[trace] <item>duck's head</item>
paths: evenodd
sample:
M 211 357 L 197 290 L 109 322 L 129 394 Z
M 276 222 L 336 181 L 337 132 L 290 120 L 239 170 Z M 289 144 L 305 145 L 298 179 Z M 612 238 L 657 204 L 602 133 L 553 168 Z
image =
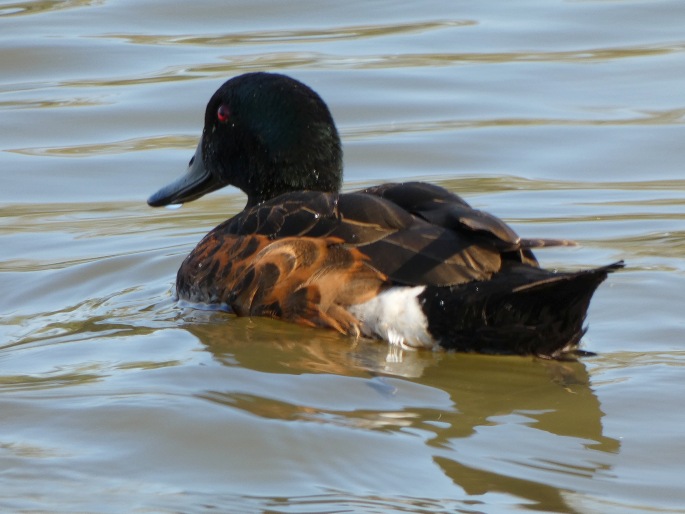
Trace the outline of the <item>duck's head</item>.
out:
M 297 190 L 338 191 L 342 182 L 342 153 L 339 136 L 328 108 L 319 95 L 307 86 L 285 75 L 259 72 L 241 75 L 225 82 L 214 94 L 207 105 L 202 136 L 185 175 L 148 198 L 148 205 L 155 207 L 188 202 L 227 185 L 237 186 L 248 195 L 248 205 L 255 205 L 284 193 Z

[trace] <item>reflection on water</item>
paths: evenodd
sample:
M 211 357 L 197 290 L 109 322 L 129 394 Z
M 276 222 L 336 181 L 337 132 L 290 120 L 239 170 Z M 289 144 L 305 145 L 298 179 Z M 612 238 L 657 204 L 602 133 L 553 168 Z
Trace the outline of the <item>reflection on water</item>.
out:
M 259 394 L 216 390 L 201 393 L 200 397 L 266 419 L 324 424 L 386 432 L 419 434 L 431 451 L 432 459 L 457 486 L 473 496 L 496 492 L 526 498 L 542 510 L 553 512 L 570 511 L 559 489 L 571 488 L 575 478 L 611 477 L 612 455 L 620 451 L 620 441 L 603 435 L 603 413 L 592 389 L 586 368 L 582 362 L 551 362 L 520 358 L 494 358 L 472 355 L 420 352 L 401 352 L 390 355 L 386 346 L 368 342 L 348 343 L 336 335 L 308 337 L 305 341 L 296 339 L 296 329 L 286 326 L 264 327 L 262 323 L 242 326 L 246 337 L 234 337 L 218 319 L 211 323 L 184 327 L 205 344 L 219 362 L 264 373 L 330 373 L 361 378 L 372 391 L 387 399 L 394 408 L 385 410 L 352 407 L 342 409 L 321 405 L 321 396 L 313 394 L 313 402 L 308 405 L 303 393 L 292 395 L 293 391 L 265 391 Z M 422 386 L 449 393 L 449 408 L 442 401 L 438 409 L 403 403 L 393 375 L 408 377 Z M 541 469 L 546 471 L 538 480 L 514 478 L 538 474 Z M 258 356 L 266 352 L 278 357 L 266 362 Z M 261 331 L 269 333 L 272 340 L 265 343 Z M 262 341 L 258 344 L 245 342 L 252 338 Z M 546 443 L 523 443 L 537 439 Z
M 402 35 L 461 26 L 472 25 L 476 22 L 469 20 L 441 20 L 435 21 L 412 23 L 395 23 L 391 25 L 376 24 L 372 25 L 344 26 L 327 29 L 303 30 L 254 31 L 247 33 L 227 34 L 199 37 L 195 35 L 162 35 L 140 34 L 108 34 L 102 37 L 113 38 L 119 38 L 131 43 L 146 45 L 154 44 L 165 45 L 182 44 L 206 46 L 222 46 L 252 45 L 262 43 L 277 43 L 281 42 L 296 43 L 332 42 L 349 39 L 370 38 L 386 36 Z
M 99 155 L 118 154 L 124 152 L 136 152 L 156 149 L 187 148 L 198 143 L 196 138 L 173 136 L 142 138 L 100 144 L 82 145 L 68 147 L 15 149 L 7 150 L 19 154 L 40 156 L 45 155 L 68 157 L 86 157 L 94 155 Z
M 86 7 L 100 2 L 102 0 L 46 0 L 38 1 L 33 0 L 29 1 L 6 3 L 0 7 L 0 17 L 11 17 L 15 16 L 39 14 L 51 11 L 81 7 Z

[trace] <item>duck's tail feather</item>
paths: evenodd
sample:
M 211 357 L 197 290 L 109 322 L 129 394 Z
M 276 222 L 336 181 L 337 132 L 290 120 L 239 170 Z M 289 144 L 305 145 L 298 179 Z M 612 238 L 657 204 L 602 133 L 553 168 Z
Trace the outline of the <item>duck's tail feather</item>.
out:
M 555 272 L 513 263 L 490 280 L 449 287 L 429 287 L 419 296 L 428 321 L 428 330 L 444 348 L 485 353 L 533 355 L 557 359 L 575 350 L 586 329 L 583 325 L 592 295 L 610 273 L 625 266 L 622 260 L 604 267 L 569 273 Z
M 572 246 L 578 246 L 578 243 L 576 241 L 564 239 L 520 239 L 520 247 L 524 249 L 535 249 L 547 247 Z

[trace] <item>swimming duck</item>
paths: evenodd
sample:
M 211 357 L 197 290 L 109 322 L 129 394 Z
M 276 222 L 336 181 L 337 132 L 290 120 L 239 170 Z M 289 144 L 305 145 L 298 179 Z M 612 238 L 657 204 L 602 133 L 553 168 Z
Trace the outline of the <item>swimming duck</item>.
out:
M 244 210 L 206 234 L 180 267 L 176 281 L 177 297 L 190 302 L 223 306 L 240 316 L 266 316 L 316 327 L 328 327 L 344 334 L 382 339 L 404 348 L 442 348 L 473 352 L 561 357 L 577 350 L 591 296 L 609 273 L 624 266 L 622 262 L 584 271 L 558 272 L 541 269 L 531 249 L 570 242 L 557 240 L 522 239 L 501 219 L 472 207 L 458 196 L 438 186 L 421 182 L 389 183 L 350 193 L 341 193 L 343 166 L 340 138 L 329 109 L 317 93 L 299 81 L 281 74 L 258 72 L 240 75 L 225 82 L 212 96 L 206 109 L 202 136 L 184 176 L 150 196 L 148 205 L 155 207 L 188 202 L 227 185 L 238 186 L 248 197 Z

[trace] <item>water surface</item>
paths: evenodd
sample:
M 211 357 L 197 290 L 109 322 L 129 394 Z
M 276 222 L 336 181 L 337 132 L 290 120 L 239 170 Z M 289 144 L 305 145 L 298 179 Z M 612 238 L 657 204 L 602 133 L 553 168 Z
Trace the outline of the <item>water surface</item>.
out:
M 685 46 L 685 4 L 676 0 L 469 2 L 181 2 L 72 0 L 0 2 L 0 152 L 2 180 L 0 191 L 0 412 L 0 508 L 14 512 L 646 512 L 683 512 L 685 353 L 683 294 L 685 287 L 685 180 L 683 173 Z M 577 363 L 428 352 L 406 353 L 379 344 L 262 319 L 237 319 L 225 313 L 192 311 L 174 303 L 173 281 L 181 260 L 207 231 L 243 207 L 243 195 L 231 188 L 175 210 L 150 210 L 146 197 L 182 172 L 199 138 L 206 100 L 225 79 L 252 70 L 282 71 L 306 82 L 328 101 L 344 138 L 347 190 L 388 180 L 433 180 L 510 222 L 522 236 L 561 237 L 579 240 L 579 247 L 544 250 L 537 255 L 547 268 L 574 269 L 625 259 L 629 268 L 610 277 L 592 300 L 583 347 L 599 355 Z

